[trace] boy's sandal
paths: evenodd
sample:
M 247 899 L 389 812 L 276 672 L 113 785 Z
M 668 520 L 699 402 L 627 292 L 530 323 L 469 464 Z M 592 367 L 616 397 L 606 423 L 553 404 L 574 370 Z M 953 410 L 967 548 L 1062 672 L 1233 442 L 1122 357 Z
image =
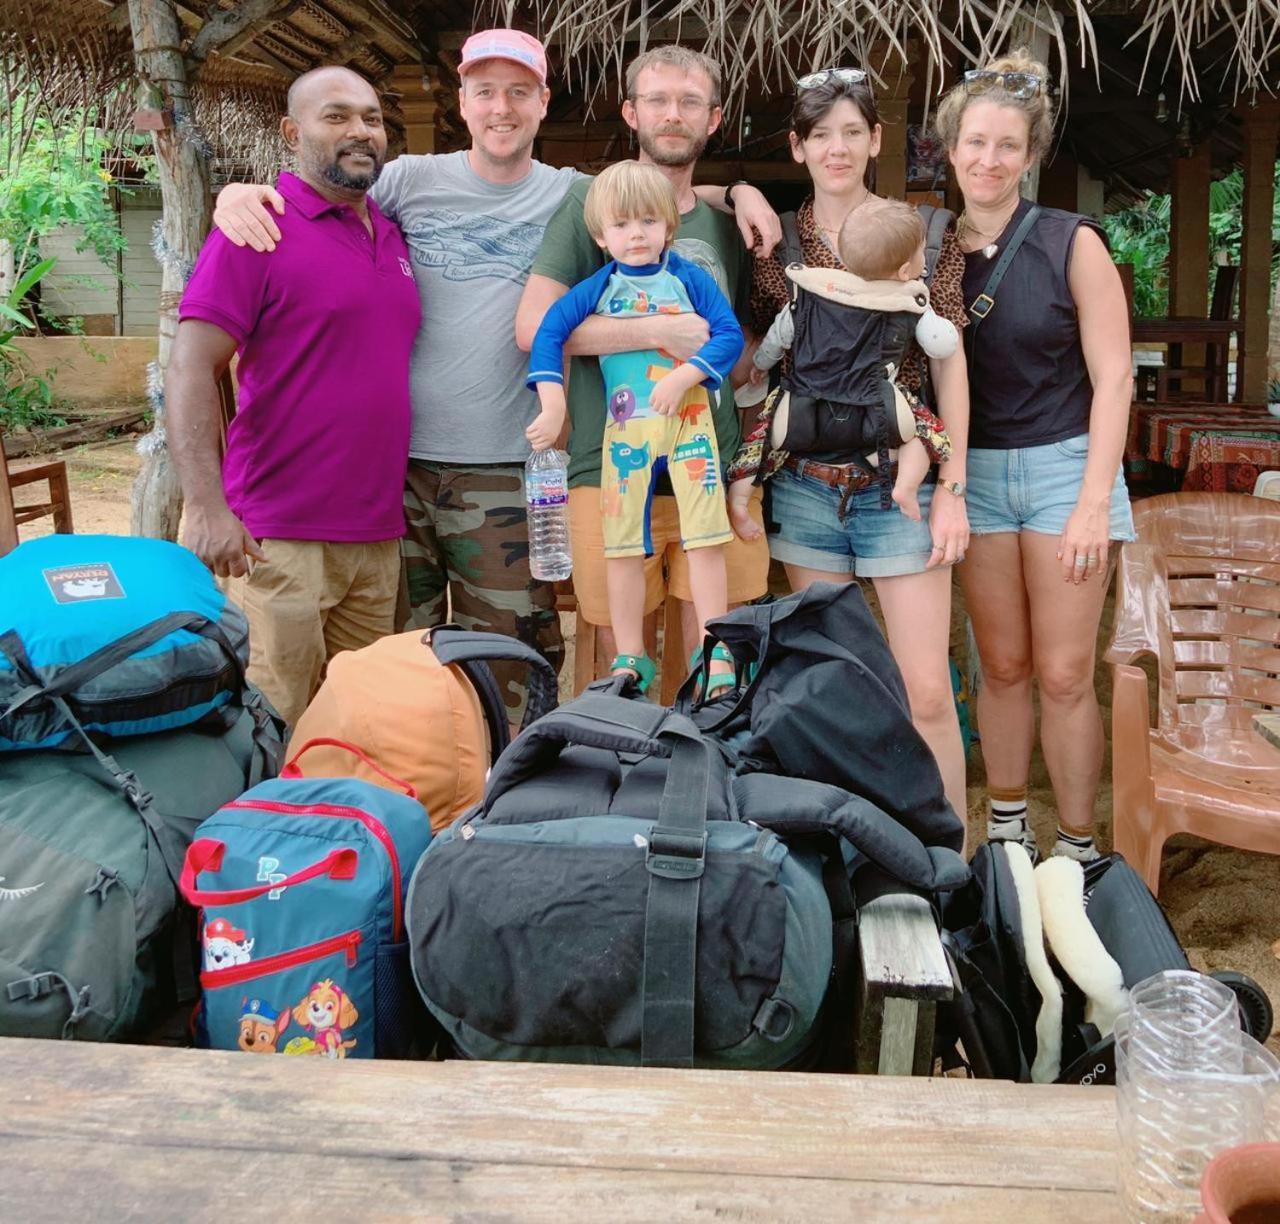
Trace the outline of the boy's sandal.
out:
M 617 654 L 609 665 L 610 672 L 629 671 L 636 676 L 636 689 L 641 693 L 646 693 L 657 672 L 656 663 L 646 654 L 637 655 Z
M 705 683 L 705 690 L 700 690 L 698 695 L 701 699 L 710 700 L 721 690 L 735 687 L 737 682 L 736 675 L 736 663 L 732 654 L 725 645 L 718 643 L 712 648 L 711 658 L 717 661 L 728 663 L 731 669 L 727 672 L 709 673 Z M 690 665 L 691 671 L 701 671 L 703 660 L 702 647 L 698 647 L 691 656 Z

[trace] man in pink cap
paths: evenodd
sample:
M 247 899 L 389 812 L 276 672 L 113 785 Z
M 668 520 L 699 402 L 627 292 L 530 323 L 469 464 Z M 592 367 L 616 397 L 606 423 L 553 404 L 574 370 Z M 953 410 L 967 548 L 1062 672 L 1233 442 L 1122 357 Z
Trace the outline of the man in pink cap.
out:
M 411 367 L 412 431 L 404 500 L 406 533 L 402 546 L 407 603 L 400 618 L 412 627 L 429 627 L 450 618 L 466 627 L 505 633 L 536 647 L 558 668 L 564 655 L 553 587 L 530 577 L 522 466 L 530 450 L 524 432 L 538 412 L 537 398 L 525 385 L 527 359 L 516 344 L 514 317 L 547 223 L 580 175 L 572 168 L 552 168 L 532 158 L 533 143 L 549 100 L 546 53 L 540 41 L 520 31 L 499 28 L 474 33 L 461 48 L 459 107 L 472 141 L 468 149 L 450 154 L 404 155 L 388 163 L 370 195 L 404 233 L 421 297 L 422 320 Z M 219 197 L 214 221 L 232 240 L 270 251 L 280 236 L 263 200 L 282 214 L 285 202 L 268 187 L 227 186 Z M 525 698 L 521 665 L 493 663 L 513 722 L 520 722 Z M 724 189 L 700 188 L 718 206 Z M 695 335 L 686 346 L 691 354 L 701 342 Z

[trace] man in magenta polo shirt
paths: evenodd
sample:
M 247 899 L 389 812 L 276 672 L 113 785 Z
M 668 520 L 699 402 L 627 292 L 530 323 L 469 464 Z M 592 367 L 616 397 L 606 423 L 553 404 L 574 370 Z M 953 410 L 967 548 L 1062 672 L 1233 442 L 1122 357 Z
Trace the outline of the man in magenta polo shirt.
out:
M 169 444 L 187 501 L 184 542 L 219 576 L 250 619 L 251 676 L 292 726 L 307 705 L 332 654 L 368 644 L 394 629 L 410 422 L 409 359 L 420 321 L 420 302 L 402 235 L 366 196 L 385 159 L 386 139 L 377 94 L 360 76 L 344 68 L 322 68 L 297 79 L 281 129 L 298 162 L 297 174 L 281 174 L 277 187 L 291 205 L 280 224 L 292 238 L 272 256 L 237 247 L 215 230 L 207 239 L 183 298 L 166 384 Z M 218 379 L 238 351 L 239 406 L 220 459 Z

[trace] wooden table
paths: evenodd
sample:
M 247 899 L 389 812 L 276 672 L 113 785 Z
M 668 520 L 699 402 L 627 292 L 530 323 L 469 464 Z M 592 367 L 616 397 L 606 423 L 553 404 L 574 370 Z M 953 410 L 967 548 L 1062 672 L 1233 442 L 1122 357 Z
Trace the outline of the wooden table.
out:
M 1192 445 L 1198 434 L 1214 434 L 1280 440 L 1280 421 L 1270 415 L 1264 405 L 1215 403 L 1211 404 L 1176 404 L 1136 401 L 1132 403 L 1124 457 L 1129 475 L 1143 477 L 1148 473 L 1151 464 L 1158 464 L 1179 471 L 1185 471 L 1190 460 Z
M 17 1221 L 84 1220 L 282 1221 L 310 1217 L 345 1223 L 412 1213 L 426 1219 L 667 1221 L 671 1219 L 920 1221 L 1108 1224 L 1121 1218 L 1115 1183 L 1114 1090 L 958 1080 L 652 1070 L 480 1063 L 328 1062 L 241 1054 L 3 1039 L 0 1047 L 0 1216 Z
M 1242 322 L 1238 319 L 1223 320 L 1176 316 L 1164 318 L 1131 318 L 1131 340 L 1134 345 L 1162 344 L 1167 346 L 1167 369 L 1182 369 L 1182 344 L 1200 344 L 1219 347 L 1222 355 L 1213 376 L 1213 389 L 1220 398 L 1225 398 L 1227 390 L 1227 372 L 1229 347 L 1232 336 L 1240 331 Z M 1211 388 L 1206 384 L 1206 393 Z
M 1251 494 L 1262 471 L 1280 470 L 1280 421 L 1269 437 L 1257 431 L 1245 433 L 1215 429 L 1205 429 L 1191 433 L 1187 452 L 1186 471 L 1181 488 L 1186 491 L 1229 492 Z

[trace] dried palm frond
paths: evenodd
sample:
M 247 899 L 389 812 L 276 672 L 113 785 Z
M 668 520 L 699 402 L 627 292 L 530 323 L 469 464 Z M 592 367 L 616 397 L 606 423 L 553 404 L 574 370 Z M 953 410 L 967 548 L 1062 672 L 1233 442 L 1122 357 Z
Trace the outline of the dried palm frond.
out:
M 582 92 L 590 110 L 621 84 L 629 47 L 675 41 L 703 50 L 721 65 L 726 114 L 730 122 L 740 117 L 749 90 L 786 92 L 798 74 L 841 62 L 865 65 L 880 88 L 892 88 L 904 62 L 912 72 L 925 71 L 929 97 L 949 57 L 976 64 L 990 60 L 1035 28 L 1047 33 L 1062 91 L 1073 59 L 1097 72 L 1099 52 L 1091 15 L 1101 0 L 583 0 L 477 0 L 475 25 L 520 24 L 561 48 L 567 85 Z M 1280 88 L 1280 0 L 1133 0 L 1133 16 L 1142 24 L 1134 39 L 1146 37 L 1148 65 L 1162 81 L 1176 74 L 1180 93 L 1197 98 L 1200 88 L 1197 57 L 1216 31 L 1231 30 L 1230 46 L 1221 59 L 1221 89 L 1233 96 Z

